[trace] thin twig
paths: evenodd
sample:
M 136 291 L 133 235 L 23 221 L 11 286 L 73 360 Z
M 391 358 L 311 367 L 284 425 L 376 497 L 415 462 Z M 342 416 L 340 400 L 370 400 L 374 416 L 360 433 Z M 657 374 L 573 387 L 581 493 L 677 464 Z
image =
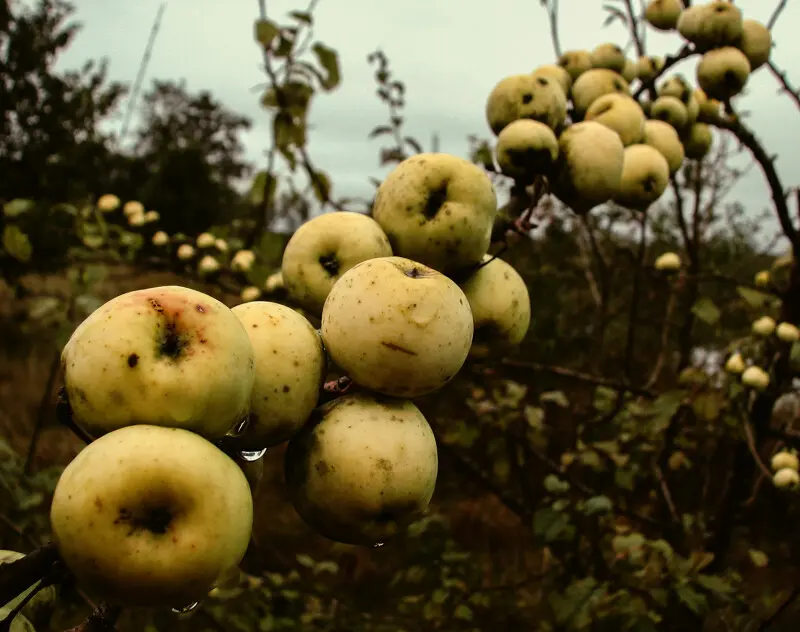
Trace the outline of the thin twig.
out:
M 48 372 L 48 374 L 40 401 L 33 433 L 29 445 L 23 469 L 23 475 L 28 476 L 31 472 L 32 466 L 40 436 L 48 420 L 52 416 L 51 405 L 52 393 L 60 368 L 60 352 L 56 351 L 53 355 Z
M 645 388 L 652 388 L 656 383 L 660 376 L 664 366 L 669 345 L 669 340 L 672 322 L 672 317 L 677 301 L 678 291 L 681 284 L 673 282 L 670 286 L 670 292 L 660 338 L 660 350 L 649 378 L 645 384 Z
M 786 92 L 798 108 L 800 108 L 800 90 L 793 87 L 790 83 L 786 72 L 779 69 L 775 63 L 770 60 L 767 64 L 771 72 L 781 85 L 782 89 L 781 92 Z
M 771 478 L 772 475 L 768 467 L 763 462 L 758 453 L 752 428 L 749 421 L 745 419 L 743 426 L 744 431 L 748 447 L 755 462 L 765 476 Z
M 774 28 L 781 14 L 787 6 L 788 0 L 781 0 L 776 7 L 773 12 L 766 25 L 770 31 Z

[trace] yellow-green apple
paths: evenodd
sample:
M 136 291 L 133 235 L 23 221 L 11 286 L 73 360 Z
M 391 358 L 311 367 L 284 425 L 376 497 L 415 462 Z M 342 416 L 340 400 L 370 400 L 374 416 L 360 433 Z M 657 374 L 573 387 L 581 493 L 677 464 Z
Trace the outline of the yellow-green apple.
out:
M 644 15 L 645 20 L 654 28 L 659 30 L 666 31 L 675 29 L 679 18 L 684 8 L 683 0 L 650 0 L 646 7 Z
M 665 121 L 657 120 L 649 120 L 645 122 L 644 130 L 645 130 L 643 142 L 648 145 L 653 147 L 659 151 L 667 161 L 670 174 L 675 174 L 683 164 L 685 157 L 684 147 L 675 128 Z
M 234 313 L 223 303 L 201 292 L 181 286 L 161 286 L 129 292 L 115 297 L 97 309 L 76 328 L 62 351 L 65 387 L 75 422 L 95 436 L 122 427 L 141 423 L 185 428 L 212 439 L 224 436 L 247 416 L 255 374 L 254 353 L 246 330 Z
M 569 91 L 572 84 L 572 78 L 567 70 L 562 66 L 554 64 L 545 64 L 537 67 L 532 73 L 534 77 L 542 76 L 555 81 L 561 86 L 565 96 L 569 96 Z
M 477 264 L 489 248 L 493 223 L 497 212 L 496 192 L 488 175 L 478 166 L 463 158 L 443 153 L 421 153 L 406 159 L 392 170 L 378 188 L 373 208 L 373 217 L 387 235 L 394 255 L 415 260 L 446 274 Z
M 255 359 L 255 383 L 252 391 L 249 422 L 243 434 L 236 439 L 237 445 L 244 450 L 255 451 L 276 445 L 290 438 L 307 419 L 316 405 L 325 376 L 326 358 L 319 333 L 306 318 L 287 306 L 272 302 L 257 301 L 236 306 L 232 310 L 245 327 L 254 351 Z
M 374 219 L 361 213 L 341 211 L 326 213 L 315 217 L 301 225 L 289 240 L 283 254 L 281 271 L 285 288 L 293 301 L 318 317 L 328 293 L 342 274 L 360 262 L 373 258 L 393 255 L 391 246 L 384 231 Z
M 735 46 L 745 54 L 751 66 L 751 72 L 753 72 L 769 61 L 772 47 L 772 39 L 770 30 L 763 24 L 753 19 L 745 19 L 743 22 L 743 29 L 742 34 Z
M 292 503 L 303 520 L 320 534 L 334 541 L 359 545 L 377 545 L 391 539 L 425 511 L 434 493 L 438 470 L 438 455 L 435 437 L 427 421 L 415 405 L 407 400 L 384 397 L 368 392 L 358 392 L 337 398 L 315 410 L 308 424 L 290 440 L 285 457 L 285 478 Z
M 520 119 L 508 125 L 499 134 L 495 151 L 498 165 L 504 174 L 521 182 L 530 183 L 539 175 L 546 175 L 550 173 L 558 157 L 558 140 L 554 132 L 546 125 L 537 121 L 526 119 Z
M 604 68 L 594 68 L 583 73 L 575 81 L 572 87 L 571 94 L 574 110 L 582 118 L 592 103 L 603 95 L 615 93 L 630 95 L 630 87 L 627 81 L 617 72 Z
M 183 607 L 205 597 L 223 572 L 241 561 L 249 543 L 252 528 L 253 508 L 250 486 L 243 472 L 227 455 L 201 436 L 183 429 L 138 424 L 113 431 L 89 444 L 66 466 L 55 488 L 50 515 L 54 541 L 66 566 L 90 595 L 124 606 Z
M 473 337 L 473 318 L 468 301 L 462 290 L 448 277 L 421 263 L 400 257 L 377 258 L 359 264 L 344 274 L 334 286 L 324 306 L 321 321 L 321 333 L 325 347 L 333 362 L 357 384 L 389 396 L 414 397 L 435 391 L 449 382 L 460 369 L 467 357 Z
M 664 66 L 664 61 L 663 57 L 655 56 L 641 56 L 637 62 L 637 77 L 643 82 L 647 82 L 653 80 L 658 74 Z
M 495 135 L 499 134 L 505 126 L 516 120 L 524 118 L 536 120 L 546 124 L 554 130 L 559 128 L 565 121 L 567 112 L 567 101 L 561 82 L 541 75 L 527 74 L 519 74 L 505 77 L 494 86 L 487 99 L 485 111 L 487 122 Z
M 702 57 L 696 69 L 696 75 L 699 86 L 710 97 L 723 101 L 727 100 L 741 93 L 748 81 L 751 71 L 750 63 L 744 53 L 735 47 L 724 47 L 708 51 Z
M 669 167 L 665 157 L 654 147 L 644 144 L 635 144 L 625 148 L 623 170 L 619 191 L 613 198 L 616 203 L 631 209 L 644 211 L 663 194 L 669 182 Z
M 708 124 L 702 123 L 693 123 L 684 133 L 682 137 L 682 144 L 683 142 L 686 157 L 690 159 L 700 159 L 707 155 L 711 148 L 713 140 L 711 128 Z
M 593 102 L 586 112 L 585 121 L 595 121 L 608 127 L 617 133 L 625 146 L 641 142 L 644 134 L 645 115 L 639 103 L 630 96 L 618 93 L 610 93 L 600 97 Z
M 587 50 L 571 50 L 563 53 L 559 58 L 557 63 L 568 72 L 573 82 L 583 73 L 592 69 L 592 65 L 591 52 Z
M 626 59 L 624 52 L 617 44 L 611 43 L 603 43 L 599 45 L 590 53 L 593 68 L 605 68 L 621 74 L 624 68 Z
M 713 0 L 707 3 L 694 5 L 684 10 L 679 17 L 676 27 L 680 34 L 687 40 L 695 44 L 698 50 L 705 51 L 734 44 L 740 39 L 743 31 L 743 18 L 741 9 L 728 0 Z
M 677 130 L 681 131 L 686 127 L 689 122 L 689 115 L 687 106 L 676 97 L 667 95 L 665 96 L 659 96 L 652 104 L 650 108 L 650 118 L 654 120 L 660 120 L 669 124 Z

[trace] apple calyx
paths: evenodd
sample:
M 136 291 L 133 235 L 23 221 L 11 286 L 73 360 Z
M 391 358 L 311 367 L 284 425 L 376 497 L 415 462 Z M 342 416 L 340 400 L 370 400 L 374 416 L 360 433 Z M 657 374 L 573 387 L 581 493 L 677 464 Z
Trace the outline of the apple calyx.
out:
M 319 257 L 319 262 L 322 267 L 331 277 L 335 277 L 339 274 L 340 270 L 340 265 L 338 260 L 335 254 L 327 254 Z
M 447 200 L 447 187 L 446 183 L 444 185 L 430 192 L 423 213 L 426 218 L 430 220 L 434 218 L 438 213 Z

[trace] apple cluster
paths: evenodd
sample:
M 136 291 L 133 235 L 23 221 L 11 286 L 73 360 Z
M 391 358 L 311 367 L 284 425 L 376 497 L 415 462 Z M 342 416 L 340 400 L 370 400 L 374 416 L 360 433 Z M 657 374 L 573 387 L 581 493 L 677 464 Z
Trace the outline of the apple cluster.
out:
M 752 72 L 768 62 L 773 41 L 768 28 L 757 21 L 743 18 L 741 9 L 729 1 L 717 0 L 685 7 L 682 0 L 649 0 L 643 18 L 653 29 L 678 32 L 687 42 L 688 52 L 702 55 L 696 70 L 697 88 L 678 72 L 665 78 L 656 89 L 654 82 L 664 73 L 665 59 L 646 55 L 636 60 L 627 58 L 620 46 L 606 42 L 591 50 L 569 50 L 553 64 L 542 65 L 530 73 L 507 76 L 497 83 L 487 99 L 486 112 L 488 123 L 497 138 L 495 157 L 501 172 L 524 184 L 546 176 L 551 193 L 579 215 L 609 201 L 642 212 L 661 197 L 670 180 L 686 159 L 700 159 L 709 152 L 712 141 L 711 125 L 723 121 L 723 104 L 742 92 Z M 645 98 L 649 91 L 655 98 Z

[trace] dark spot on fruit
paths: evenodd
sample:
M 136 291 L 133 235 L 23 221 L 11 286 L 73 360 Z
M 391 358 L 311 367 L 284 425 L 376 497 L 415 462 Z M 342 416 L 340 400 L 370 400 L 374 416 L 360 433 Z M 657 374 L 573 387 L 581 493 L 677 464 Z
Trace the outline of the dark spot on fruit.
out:
M 325 271 L 332 277 L 336 276 L 339 272 L 340 268 L 340 265 L 335 255 L 333 254 L 327 254 L 319 257 L 318 261 Z
M 164 333 L 159 344 L 158 350 L 159 354 L 174 359 L 178 358 L 187 346 L 187 341 L 177 332 L 175 323 L 170 323 L 166 325 Z
M 289 385 L 284 385 L 282 389 L 283 392 L 285 393 L 289 393 L 291 389 Z
M 195 308 L 197 312 L 202 313 L 206 313 L 207 310 L 206 307 L 201 304 L 196 304 Z
M 408 355 L 415 356 L 419 354 L 409 349 L 400 346 L 395 343 L 384 341 L 381 342 L 381 345 L 391 350 L 400 352 Z
M 426 218 L 430 219 L 434 218 L 446 201 L 447 199 L 447 186 L 446 184 L 430 192 L 423 212 Z
M 325 461 L 320 459 L 315 465 L 315 469 L 317 473 L 320 477 L 325 477 L 329 473 L 333 471 L 333 468 Z
M 170 511 L 163 507 L 156 506 L 147 509 L 136 515 L 127 508 L 120 508 L 118 516 L 114 523 L 115 525 L 126 524 L 130 526 L 129 536 L 139 531 L 148 531 L 155 534 L 161 535 L 165 534 L 168 530 L 173 517 Z
M 160 313 L 164 313 L 164 309 L 160 302 L 156 299 L 152 298 L 149 301 L 152 308 L 156 311 Z
M 549 83 L 547 79 L 543 77 L 537 77 L 536 80 L 538 84 L 542 86 L 546 86 L 550 84 Z
M 103 502 L 102 500 L 99 496 L 95 498 L 94 503 L 95 507 L 99 510 L 97 511 L 102 511 L 103 507 Z
M 136 353 L 133 353 L 128 356 L 127 361 L 128 367 L 132 368 L 136 367 L 138 363 L 139 357 Z
M 533 95 L 530 93 L 526 93 L 521 96 L 521 102 L 526 105 L 530 103 L 533 99 Z
M 642 183 L 643 190 L 647 193 L 652 193 L 655 189 L 655 179 L 652 177 L 647 177 Z

